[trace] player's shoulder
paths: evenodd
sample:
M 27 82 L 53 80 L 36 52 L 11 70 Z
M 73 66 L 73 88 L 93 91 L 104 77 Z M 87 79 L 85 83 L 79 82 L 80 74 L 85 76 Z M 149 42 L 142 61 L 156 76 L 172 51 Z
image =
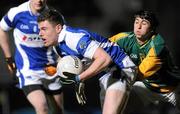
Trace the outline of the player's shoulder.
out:
M 164 48 L 165 50 L 166 45 L 164 40 L 162 36 L 159 34 L 155 34 L 157 35 L 153 35 L 152 38 L 151 42 L 150 43 L 150 47 L 154 49 L 157 55 L 159 55 Z
M 121 32 L 117 34 L 112 36 L 112 37 L 109 38 L 110 41 L 115 42 L 116 42 L 120 39 L 130 37 L 132 34 L 132 32 Z
M 83 29 L 78 27 L 66 26 L 66 31 L 70 33 L 81 34 L 88 34 L 89 33 L 87 29 Z
M 159 34 L 156 34 L 152 36 L 152 40 L 151 44 L 153 44 L 155 46 L 161 46 L 165 45 L 165 42 L 163 37 Z
M 70 42 L 78 42 L 86 33 L 81 29 L 76 28 L 64 25 L 62 30 L 60 34 L 59 33 L 59 37 L 58 41 L 60 42 L 65 41 L 67 44 L 69 42 L 71 44 Z M 75 43 L 74 44 L 75 46 Z
M 8 17 L 12 18 L 16 16 L 18 14 L 22 12 L 28 11 L 28 8 L 29 2 L 25 2 L 23 3 L 18 6 L 10 8 L 10 10 L 8 12 Z
M 72 39 L 71 37 L 73 37 L 74 40 L 74 38 L 77 39 L 84 37 L 89 37 L 90 36 L 89 32 L 85 29 L 79 28 L 68 26 L 67 25 L 65 30 L 66 34 L 66 37 L 70 37 Z

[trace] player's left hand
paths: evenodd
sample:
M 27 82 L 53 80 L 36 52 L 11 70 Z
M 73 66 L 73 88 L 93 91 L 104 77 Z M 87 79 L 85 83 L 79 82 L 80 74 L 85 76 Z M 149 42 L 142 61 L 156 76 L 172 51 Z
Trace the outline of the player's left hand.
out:
M 75 90 L 76 98 L 79 104 L 81 105 L 85 105 L 86 103 L 86 97 L 84 91 L 85 84 L 79 80 L 79 76 L 78 75 L 67 72 L 63 72 L 63 75 L 65 76 L 61 77 L 60 76 L 60 80 L 61 84 L 65 85 L 69 85 L 74 84 L 75 88 Z
M 124 78 L 126 80 L 127 84 L 128 87 L 131 88 L 135 82 L 137 77 L 136 67 L 132 67 L 128 68 L 124 68 L 121 70 L 121 74 Z
M 80 83 L 75 85 L 75 89 L 76 97 L 77 100 L 80 105 L 85 105 L 86 103 L 86 99 L 87 101 L 86 96 L 84 92 L 85 86 L 86 85 L 82 82 L 80 82 Z
M 66 85 L 76 84 L 80 83 L 79 75 L 78 75 L 71 73 L 67 72 L 63 72 L 63 75 L 65 76 L 60 76 L 60 80 L 61 84 Z

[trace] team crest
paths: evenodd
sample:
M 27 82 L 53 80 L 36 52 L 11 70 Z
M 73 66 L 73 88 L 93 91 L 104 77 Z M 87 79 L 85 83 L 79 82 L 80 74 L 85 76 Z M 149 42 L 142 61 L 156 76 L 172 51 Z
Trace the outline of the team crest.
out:
M 86 48 L 87 44 L 85 41 L 81 41 L 79 47 L 80 45 L 81 50 L 82 49 Z

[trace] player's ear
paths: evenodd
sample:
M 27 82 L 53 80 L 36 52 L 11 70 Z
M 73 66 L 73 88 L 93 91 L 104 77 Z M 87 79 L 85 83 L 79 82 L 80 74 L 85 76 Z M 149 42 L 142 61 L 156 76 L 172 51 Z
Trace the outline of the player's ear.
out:
M 62 25 L 61 24 L 57 24 L 59 25 L 56 25 L 56 32 L 59 33 L 60 33 L 62 29 Z

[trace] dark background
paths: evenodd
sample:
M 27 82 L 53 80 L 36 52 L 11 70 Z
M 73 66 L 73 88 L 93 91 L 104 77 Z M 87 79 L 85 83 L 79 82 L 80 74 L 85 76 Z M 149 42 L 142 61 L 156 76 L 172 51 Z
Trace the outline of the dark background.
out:
M 131 31 L 133 27 L 133 13 L 141 9 L 148 9 L 154 11 L 157 15 L 160 22 L 160 27 L 159 25 L 158 31 L 164 38 L 171 51 L 175 61 L 178 66 L 180 66 L 180 51 L 179 46 L 180 37 L 179 30 L 180 22 L 179 24 L 180 18 L 180 14 L 177 12 L 180 11 L 180 1 L 178 0 L 146 0 L 49 0 L 48 2 L 49 6 L 52 6 L 59 10 L 64 16 L 68 24 L 75 27 L 80 27 L 85 28 L 98 33 L 106 37 L 109 37 L 120 32 L 127 31 Z M 10 110 L 10 114 L 20 109 L 29 108 L 31 109 L 31 105 L 27 101 L 21 91 L 11 86 L 8 82 L 10 76 L 8 72 L 7 67 L 4 61 L 4 56 L 2 50 L 0 50 L 0 83 L 1 89 L 0 93 L 0 103 L 3 110 Z M 99 87 L 98 86 L 98 80 L 96 77 L 87 81 L 86 91 L 87 95 L 88 101 L 87 105 L 82 107 L 83 106 L 78 105 L 74 97 L 73 98 L 74 92 L 73 94 L 72 88 L 65 88 L 65 109 L 69 111 L 81 110 L 83 114 L 95 114 L 95 112 L 91 112 L 88 110 L 99 110 L 100 106 L 98 98 Z M 12 7 L 24 2 L 28 0 L 1 0 L 0 9 L 0 18 Z M 12 52 L 14 52 L 14 47 L 13 38 L 11 37 Z M 9 109 L 5 108 L 3 102 L 9 103 Z M 7 102 L 5 99 L 2 95 L 7 96 Z M 12 33 L 9 34 L 12 36 Z

